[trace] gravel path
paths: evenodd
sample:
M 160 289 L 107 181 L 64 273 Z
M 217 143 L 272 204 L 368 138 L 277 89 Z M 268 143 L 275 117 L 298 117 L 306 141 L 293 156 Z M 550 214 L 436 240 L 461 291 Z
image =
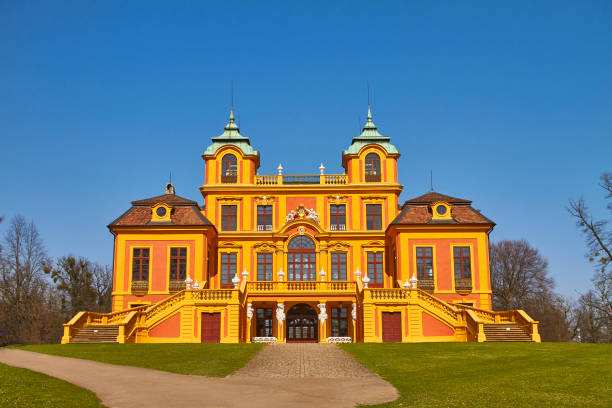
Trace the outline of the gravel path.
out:
M 212 378 L 177 374 L 144 368 L 112 365 L 86 360 L 62 357 L 5 348 L 0 348 L 0 362 L 14 366 L 26 368 L 65 380 L 96 393 L 103 403 L 110 408 L 221 407 L 353 407 L 357 404 L 374 404 L 395 400 L 399 395 L 393 386 L 376 375 L 366 370 L 349 355 L 334 345 L 318 344 L 289 344 L 267 346 L 243 368 L 228 378 Z
M 344 379 L 357 378 L 371 378 L 376 376 L 360 364 L 350 355 L 342 350 L 335 344 L 294 343 L 290 344 L 277 344 L 267 346 L 241 369 L 234 373 L 232 377 L 313 378 L 340 378 Z

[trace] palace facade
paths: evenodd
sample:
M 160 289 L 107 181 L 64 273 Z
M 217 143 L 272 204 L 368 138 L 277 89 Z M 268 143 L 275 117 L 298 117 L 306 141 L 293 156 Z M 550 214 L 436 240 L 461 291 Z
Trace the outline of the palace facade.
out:
M 163 195 L 132 202 L 132 206 L 108 226 L 114 237 L 113 311 L 107 315 L 82 311 L 65 325 L 62 343 L 75 342 L 280 342 L 414 342 L 437 341 L 539 341 L 537 323 L 521 310 L 492 311 L 487 237 L 495 225 L 468 201 L 432 191 L 399 204 L 398 161 L 400 153 L 377 129 L 368 108 L 367 123 L 342 154 L 343 174 L 326 174 L 323 164 L 315 175 L 286 175 L 279 164 L 277 175 L 259 175 L 260 155 L 240 132 L 231 112 L 229 122 L 203 153 L 205 180 L 200 189 L 204 205 L 178 196 L 170 183 Z

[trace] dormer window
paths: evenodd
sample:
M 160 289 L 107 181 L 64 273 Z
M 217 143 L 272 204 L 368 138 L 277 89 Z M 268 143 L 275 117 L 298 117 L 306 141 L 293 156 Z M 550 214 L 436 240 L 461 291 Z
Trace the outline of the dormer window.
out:
M 152 207 L 152 214 L 151 221 L 156 222 L 167 222 L 171 221 L 171 207 L 164 203 L 158 203 Z
M 432 219 L 443 220 L 452 220 L 451 211 L 451 205 L 443 201 L 439 201 L 432 204 L 431 207 Z
M 368 153 L 365 158 L 365 182 L 381 182 L 381 172 L 380 157 L 375 153 Z
M 235 155 L 231 154 L 226 154 L 222 160 L 222 166 L 221 183 L 236 183 L 238 174 L 237 167 L 237 159 Z

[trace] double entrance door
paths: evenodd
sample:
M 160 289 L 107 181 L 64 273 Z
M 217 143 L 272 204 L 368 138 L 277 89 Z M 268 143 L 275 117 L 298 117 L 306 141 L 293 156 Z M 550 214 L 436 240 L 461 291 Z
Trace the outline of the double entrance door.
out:
M 318 342 L 318 318 L 316 313 L 313 308 L 305 304 L 298 304 L 290 309 L 286 316 L 286 342 Z

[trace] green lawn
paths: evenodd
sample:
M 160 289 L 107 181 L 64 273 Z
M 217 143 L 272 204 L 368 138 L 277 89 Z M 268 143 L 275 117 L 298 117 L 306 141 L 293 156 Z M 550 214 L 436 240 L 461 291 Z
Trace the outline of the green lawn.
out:
M 104 407 L 94 393 L 61 380 L 46 375 L 21 368 L 0 364 L 0 407 L 5 408 L 97 408 Z
M 424 343 L 418 344 L 342 344 L 343 349 L 351 353 L 367 367 L 393 384 L 402 395 L 399 400 L 380 406 L 399 407 L 606 407 L 612 407 L 612 345 L 561 343 L 523 344 L 486 343 Z
M 242 366 L 261 349 L 262 344 L 68 344 L 64 345 L 31 345 L 15 347 L 24 350 L 69 357 L 93 360 L 105 363 L 143 367 L 177 373 L 215 377 L 225 377 Z

